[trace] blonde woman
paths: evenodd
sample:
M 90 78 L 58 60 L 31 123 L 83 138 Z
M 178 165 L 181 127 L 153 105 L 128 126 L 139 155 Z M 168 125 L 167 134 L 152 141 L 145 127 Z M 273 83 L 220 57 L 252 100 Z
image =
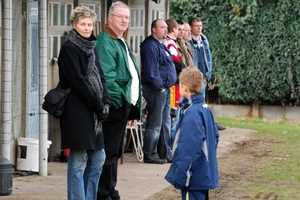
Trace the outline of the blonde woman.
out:
M 67 185 L 68 191 L 68 200 L 95 200 L 97 195 L 98 184 L 106 156 L 104 149 L 104 141 L 103 136 L 102 123 L 108 116 L 110 104 L 110 97 L 107 92 L 105 80 L 95 52 L 96 38 L 92 33 L 96 16 L 94 12 L 87 7 L 76 7 L 71 13 L 70 18 L 73 29 L 69 31 L 66 42 L 62 45 L 58 60 L 60 84 L 62 88 L 71 88 L 71 92 L 68 96 L 64 113 L 60 119 L 61 133 L 61 148 L 66 149 L 70 149 L 70 154 L 68 160 Z

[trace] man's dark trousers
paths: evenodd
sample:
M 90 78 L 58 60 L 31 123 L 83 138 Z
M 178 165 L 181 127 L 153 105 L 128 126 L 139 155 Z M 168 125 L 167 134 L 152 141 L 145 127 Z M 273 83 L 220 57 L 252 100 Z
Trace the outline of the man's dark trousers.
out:
M 103 168 L 98 187 L 98 191 L 97 200 L 115 200 L 120 199 L 120 196 L 115 188 L 117 183 L 118 159 L 121 157 L 122 153 L 124 139 L 124 135 L 126 128 L 127 119 L 129 112 L 129 107 L 125 104 L 118 109 L 115 109 L 111 106 L 108 118 L 103 122 L 103 129 L 105 146 L 106 158 Z

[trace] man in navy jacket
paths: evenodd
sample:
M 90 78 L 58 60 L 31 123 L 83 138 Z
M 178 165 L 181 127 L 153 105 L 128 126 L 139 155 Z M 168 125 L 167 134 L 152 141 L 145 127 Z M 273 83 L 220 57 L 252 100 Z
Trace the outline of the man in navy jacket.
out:
M 160 19 L 154 20 L 151 25 L 151 35 L 146 38 L 142 43 L 140 47 L 141 51 L 140 53 L 141 57 L 141 68 L 142 90 L 144 98 L 147 103 L 146 107 L 147 113 L 147 121 L 145 130 L 143 150 L 145 163 L 165 164 L 167 161 L 171 162 L 172 158 L 170 143 L 170 129 L 171 125 L 170 110 L 170 92 L 169 88 L 174 85 L 177 79 L 176 71 L 172 57 L 169 51 L 161 41 L 167 37 L 167 25 L 165 21 Z

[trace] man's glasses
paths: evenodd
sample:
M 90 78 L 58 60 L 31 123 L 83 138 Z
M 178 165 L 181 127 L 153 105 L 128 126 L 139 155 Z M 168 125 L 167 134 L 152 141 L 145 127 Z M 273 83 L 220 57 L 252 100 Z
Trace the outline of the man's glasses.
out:
M 130 20 L 130 18 L 131 17 L 122 15 L 110 14 L 114 16 L 115 16 L 120 19 L 123 19 Z

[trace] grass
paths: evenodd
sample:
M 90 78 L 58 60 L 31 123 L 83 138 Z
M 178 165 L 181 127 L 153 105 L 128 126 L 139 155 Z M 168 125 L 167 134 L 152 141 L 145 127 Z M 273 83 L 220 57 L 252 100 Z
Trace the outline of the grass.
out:
M 229 127 L 258 130 L 245 141 L 238 142 L 233 146 L 237 147 L 218 159 L 219 165 L 220 187 L 210 191 L 210 199 L 219 200 L 254 200 L 258 199 L 279 200 L 296 200 L 300 199 L 300 192 L 299 188 L 300 182 L 300 122 L 274 121 L 269 121 L 257 119 L 247 119 L 225 118 L 215 117 L 218 124 Z M 169 200 L 180 199 L 180 192 L 171 186 L 148 198 L 147 200 Z M 220 135 L 224 134 L 220 131 Z
M 300 193 L 299 189 L 300 181 L 300 122 L 274 121 L 268 121 L 257 119 L 247 119 L 221 118 L 217 117 L 216 120 L 219 124 L 229 127 L 252 129 L 259 131 L 252 135 L 247 146 L 241 149 L 233 155 L 233 159 L 239 167 L 237 170 L 243 175 L 237 177 L 231 176 L 225 176 L 220 178 L 220 185 L 224 184 L 228 185 L 236 191 L 242 191 L 248 198 L 244 199 L 278 199 L 282 200 L 289 199 L 300 199 Z

